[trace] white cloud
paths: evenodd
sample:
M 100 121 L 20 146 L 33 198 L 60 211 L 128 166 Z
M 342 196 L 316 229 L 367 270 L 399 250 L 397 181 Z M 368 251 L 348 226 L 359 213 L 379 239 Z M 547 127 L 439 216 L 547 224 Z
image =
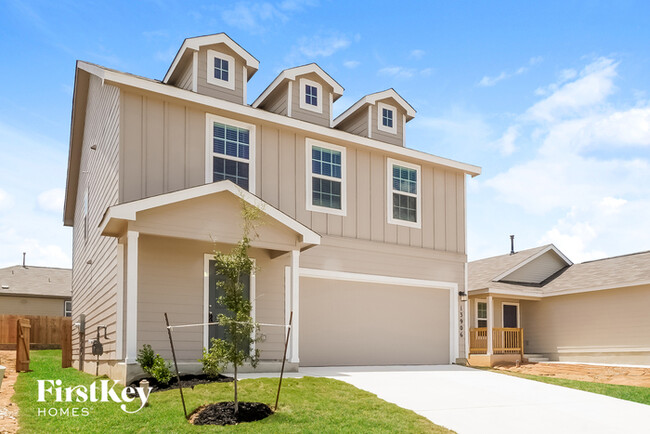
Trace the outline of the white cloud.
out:
M 350 61 L 346 61 L 342 64 L 346 67 L 350 69 L 353 69 L 359 66 L 360 64 L 360 62 L 355 60 L 348 60 Z
M 564 72 L 559 79 L 567 81 L 520 115 L 495 144 L 507 150 L 518 138 L 528 142 L 536 149 L 532 156 L 482 183 L 496 192 L 498 201 L 518 207 L 528 218 L 552 222 L 539 238 L 539 243 L 554 243 L 574 261 L 581 261 L 646 249 L 650 246 L 650 231 L 645 230 L 650 209 L 650 185 L 648 175 L 650 171 L 650 159 L 646 150 L 650 145 L 650 105 L 618 108 L 608 99 L 616 90 L 614 85 L 618 63 L 612 59 L 600 58 L 585 66 L 580 73 Z M 624 148 L 626 153 L 616 152 Z
M 518 130 L 516 126 L 510 126 L 502 136 L 496 141 L 492 143 L 492 147 L 498 149 L 502 155 L 507 156 L 512 154 L 517 148 L 515 142 L 519 135 Z
M 37 201 L 41 209 L 45 211 L 49 211 L 57 213 L 62 213 L 63 209 L 64 199 L 65 194 L 64 190 L 59 188 L 55 188 L 43 192 L 37 197 Z
M 304 37 L 299 39 L 297 48 L 300 53 L 309 58 L 328 57 L 340 50 L 347 48 L 350 44 L 350 40 L 346 37 L 341 35 L 334 34 L 329 36 L 318 35 L 311 37 Z
M 425 77 L 429 76 L 433 73 L 433 68 L 424 68 L 422 69 L 410 68 L 399 66 L 390 66 L 381 68 L 378 72 L 378 75 L 383 76 L 389 76 L 394 77 L 400 79 L 409 79 L 413 77 L 418 74 Z
M 0 189 L 0 211 L 6 210 L 12 207 L 13 205 L 13 199 L 7 192 L 2 189 Z
M 288 21 L 288 16 L 270 2 L 261 2 L 249 3 L 239 2 L 234 7 L 221 11 L 221 17 L 226 23 L 232 26 L 249 32 L 255 34 L 263 33 L 264 31 L 271 22 L 279 22 L 284 23 Z M 288 4 L 294 2 L 286 2 Z
M 421 59 L 427 53 L 423 50 L 419 49 L 415 49 L 410 52 L 410 57 L 417 59 Z
M 530 58 L 526 66 L 518 67 L 514 72 L 502 71 L 498 76 L 484 76 L 477 84 L 478 86 L 483 87 L 490 87 L 495 85 L 499 82 L 506 79 L 510 78 L 514 76 L 520 75 L 528 71 L 530 67 L 539 63 L 544 59 L 540 56 Z

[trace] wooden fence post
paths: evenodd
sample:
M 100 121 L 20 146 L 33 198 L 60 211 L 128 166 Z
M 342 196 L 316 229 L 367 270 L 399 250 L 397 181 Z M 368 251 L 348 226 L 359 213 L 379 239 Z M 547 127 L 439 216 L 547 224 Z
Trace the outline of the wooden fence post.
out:
M 16 372 L 25 372 L 29 371 L 30 355 L 30 333 L 31 329 L 30 320 L 22 318 L 17 320 L 17 336 L 16 359 Z
M 61 331 L 62 362 L 62 368 L 67 368 L 72 366 L 72 324 L 70 319 L 66 320 L 68 321 L 63 321 Z

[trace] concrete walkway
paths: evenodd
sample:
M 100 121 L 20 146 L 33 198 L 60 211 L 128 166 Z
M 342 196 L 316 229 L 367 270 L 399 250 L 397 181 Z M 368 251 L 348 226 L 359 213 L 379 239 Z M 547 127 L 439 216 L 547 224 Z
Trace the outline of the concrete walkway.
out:
M 647 432 L 650 422 L 650 406 L 617 399 L 601 395 L 500 374 L 453 365 L 438 366 L 344 367 L 300 368 L 299 374 L 291 373 L 286 377 L 314 376 L 338 379 L 375 394 L 380 398 L 411 410 L 430 419 L 435 423 L 462 433 L 624 433 Z M 248 374 L 244 377 L 264 376 L 257 374 Z

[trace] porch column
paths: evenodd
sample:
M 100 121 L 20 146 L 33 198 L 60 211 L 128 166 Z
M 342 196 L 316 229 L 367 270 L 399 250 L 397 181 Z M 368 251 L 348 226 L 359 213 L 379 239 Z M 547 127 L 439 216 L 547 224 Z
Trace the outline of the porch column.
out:
M 487 350 L 486 355 L 493 355 L 493 297 L 490 295 L 488 295 L 487 300 Z
M 124 354 L 123 350 L 124 340 L 123 336 L 124 326 L 124 272 L 125 265 L 124 261 L 125 257 L 124 242 L 124 238 L 119 238 L 117 246 L 117 274 L 116 315 L 116 343 L 115 358 L 120 361 L 124 359 Z
M 137 319 L 138 299 L 137 295 L 138 285 L 138 242 L 139 232 L 135 231 L 127 231 L 127 255 L 126 280 L 126 363 L 134 363 L 137 356 Z
M 299 363 L 299 266 L 300 250 L 293 250 L 291 253 L 291 263 L 290 267 L 291 275 L 291 309 L 293 313 L 291 336 L 291 353 L 289 361 L 292 363 Z

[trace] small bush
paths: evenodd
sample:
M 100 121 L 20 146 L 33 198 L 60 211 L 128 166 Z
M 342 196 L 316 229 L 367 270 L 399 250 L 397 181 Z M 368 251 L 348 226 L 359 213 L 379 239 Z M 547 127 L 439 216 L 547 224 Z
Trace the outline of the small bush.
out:
M 217 378 L 222 371 L 227 367 L 227 350 L 224 345 L 224 340 L 212 338 L 211 341 L 211 346 L 209 350 L 205 348 L 203 350 L 203 357 L 199 360 L 203 365 L 203 372 L 210 378 Z
M 166 385 L 170 382 L 173 377 L 171 370 L 171 364 L 163 359 L 160 355 L 156 354 L 153 364 L 148 373 L 153 376 L 159 384 Z
M 153 367 L 155 360 L 156 356 L 151 346 L 146 344 L 138 351 L 138 355 L 136 360 L 144 371 L 147 372 Z

